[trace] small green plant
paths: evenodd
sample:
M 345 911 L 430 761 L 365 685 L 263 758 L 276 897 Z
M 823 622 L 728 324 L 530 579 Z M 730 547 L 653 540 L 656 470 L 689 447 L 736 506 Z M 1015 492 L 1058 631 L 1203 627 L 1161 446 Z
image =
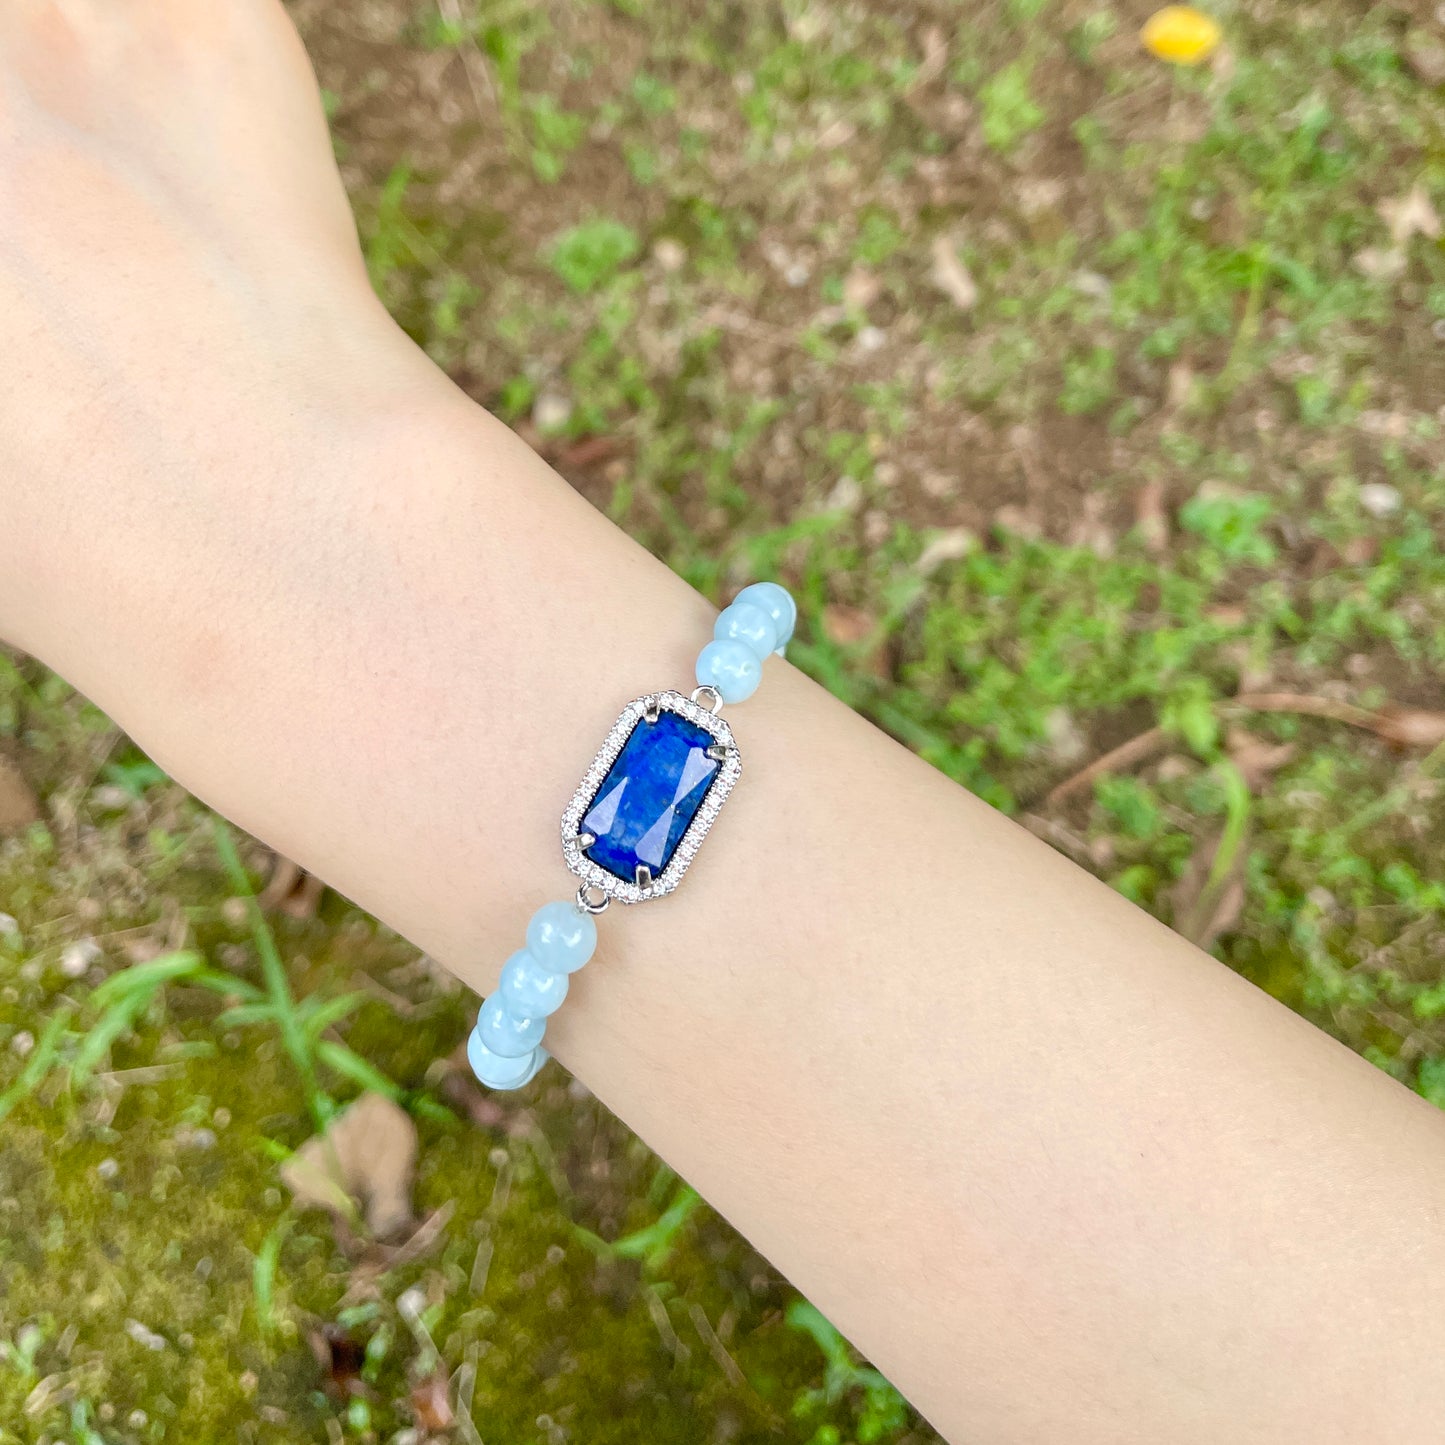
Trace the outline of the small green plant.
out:
M 1064 362 L 1063 384 L 1059 400 L 1060 409 L 1070 415 L 1087 415 L 1101 410 L 1115 394 L 1116 355 L 1112 347 L 1098 344 L 1083 355 L 1069 358 Z
M 984 139 L 992 148 L 1005 153 L 1013 151 L 1025 137 L 1042 126 L 1048 115 L 1031 93 L 1032 65 L 1021 58 L 1002 68 L 983 84 L 978 94 Z
M 804 1391 L 794 1403 L 794 1414 L 805 1421 L 823 1408 L 849 1399 L 853 1404 L 855 1436 L 860 1445 L 868 1445 L 897 1433 L 907 1425 L 908 1407 L 902 1396 L 879 1371 L 856 1362 L 845 1339 L 813 1304 L 798 1297 L 789 1303 L 785 1318 L 789 1327 L 810 1337 L 825 1357 L 825 1377 L 821 1389 Z
M 653 1223 L 609 1243 L 581 1226 L 574 1226 L 574 1231 L 579 1239 L 601 1257 L 632 1259 L 640 1262 L 646 1275 L 654 1277 L 662 1273 L 684 1227 L 702 1202 L 696 1191 L 685 1185 L 679 1185 L 670 1204 Z
M 616 220 L 597 218 L 574 226 L 557 237 L 549 253 L 549 262 L 553 270 L 571 290 L 580 294 L 588 294 L 599 290 L 616 276 L 620 270 L 639 254 L 641 246 L 638 236 L 631 228 Z
M 1275 560 L 1276 546 L 1263 532 L 1275 513 L 1275 505 L 1271 498 L 1260 493 L 1236 492 L 1217 489 L 1195 493 L 1180 509 L 1179 518 L 1182 527 L 1199 537 L 1228 561 L 1266 566 Z

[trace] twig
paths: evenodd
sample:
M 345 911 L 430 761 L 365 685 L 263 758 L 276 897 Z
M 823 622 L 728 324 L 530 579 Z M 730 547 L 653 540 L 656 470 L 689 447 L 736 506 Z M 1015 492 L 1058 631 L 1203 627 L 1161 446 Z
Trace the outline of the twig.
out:
M 1285 713 L 1322 718 L 1371 732 L 1388 740 L 1391 735 L 1388 715 L 1312 694 L 1258 692 L 1239 694 L 1216 704 L 1216 711 L 1225 717 L 1244 712 Z M 1169 733 L 1157 725 L 1104 754 L 1054 787 L 1043 800 L 1046 808 L 1056 807 L 1090 786 L 1097 778 L 1140 763 L 1150 756 L 1167 741 Z
M 1378 731 L 1380 720 L 1377 714 L 1350 704 L 1309 694 L 1281 693 L 1242 693 L 1219 704 L 1223 710 L 1235 709 L 1259 712 L 1279 712 L 1321 717 L 1366 730 Z
M 1045 807 L 1055 807 L 1089 787 L 1097 778 L 1141 762 L 1164 745 L 1170 735 L 1163 727 L 1155 726 L 1102 755 L 1051 790 L 1045 800 Z

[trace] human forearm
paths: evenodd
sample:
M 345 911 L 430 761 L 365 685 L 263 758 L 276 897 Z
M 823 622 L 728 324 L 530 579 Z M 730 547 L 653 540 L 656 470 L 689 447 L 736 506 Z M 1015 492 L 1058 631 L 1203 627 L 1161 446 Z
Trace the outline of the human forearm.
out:
M 734 718 L 747 771 L 695 870 L 672 900 L 606 916 L 601 948 L 548 1033 L 558 1055 L 830 1313 L 941 1427 L 962 1440 L 1363 1440 L 1392 1429 L 1414 1439 L 1445 1386 L 1428 1342 L 1444 1257 L 1430 1218 L 1445 1176 L 1434 1113 L 908 755 L 788 668 L 770 663 L 767 684 Z M 110 538 L 85 569 L 101 585 L 55 600 L 43 649 L 196 791 L 415 939 L 485 992 L 533 906 L 571 890 L 556 844 L 559 808 L 621 703 L 652 686 L 684 686 L 711 614 L 705 602 L 590 509 L 501 427 L 406 361 L 397 374 L 405 406 L 348 409 L 273 456 L 264 415 L 237 433 L 231 462 L 159 508 L 145 538 Z M 1416 1260 L 1411 1290 L 1396 1286 L 1401 1256 Z

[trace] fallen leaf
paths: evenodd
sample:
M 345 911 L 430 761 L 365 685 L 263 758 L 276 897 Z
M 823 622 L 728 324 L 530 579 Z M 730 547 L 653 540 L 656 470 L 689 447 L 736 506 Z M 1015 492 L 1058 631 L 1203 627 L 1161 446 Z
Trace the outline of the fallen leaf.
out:
M 1388 280 L 1399 276 L 1406 267 L 1406 257 L 1396 248 L 1366 247 L 1352 257 L 1352 264 L 1367 278 L 1377 280 Z
M 830 604 L 823 609 L 821 621 L 824 633 L 831 641 L 844 646 L 856 645 L 866 640 L 873 632 L 875 625 L 873 617 L 861 609 L 841 604 Z
M 1431 240 L 1439 239 L 1442 233 L 1441 221 L 1422 185 L 1417 183 L 1403 196 L 1381 201 L 1376 209 L 1387 224 L 1395 248 L 1405 247 L 1414 236 L 1419 235 Z
M 278 910 L 296 919 L 305 920 L 315 918 L 324 892 L 324 884 L 291 860 L 276 854 L 272 875 L 256 901 L 264 911 Z
M 952 239 L 947 236 L 938 236 L 931 246 L 932 265 L 931 280 L 960 310 L 971 311 L 979 299 L 978 288 L 970 272 L 959 256 Z
M 1258 792 L 1274 773 L 1287 764 L 1295 756 L 1296 746 L 1293 742 L 1274 743 L 1260 737 L 1241 726 L 1233 725 L 1226 732 L 1226 750 L 1230 760 L 1238 770 L 1252 792 Z
M 978 545 L 976 535 L 966 528 L 959 527 L 936 532 L 923 548 L 915 564 L 915 568 L 920 575 L 929 576 L 945 563 L 962 559 L 976 549 Z
M 1386 706 L 1376 713 L 1372 728 L 1389 745 L 1403 749 L 1431 749 L 1445 744 L 1445 713 L 1424 709 L 1399 706 Z
M 402 1108 L 380 1094 L 365 1093 L 332 1120 L 324 1135 L 313 1136 L 282 1166 L 280 1173 L 301 1208 L 320 1207 L 344 1220 L 353 1214 L 352 1201 L 358 1202 L 369 1231 L 379 1239 L 393 1238 L 412 1227 L 411 1193 L 417 1156 L 417 1135 L 414 1123 Z
M 915 91 L 937 79 L 943 72 L 947 61 L 948 45 L 944 30 L 939 25 L 929 25 L 924 30 L 922 36 L 923 57 L 909 87 L 910 92 Z
M 328 1395 L 335 1400 L 343 1401 L 366 1392 L 361 1373 L 365 1360 L 365 1345 L 340 1325 L 329 1322 L 320 1327 L 308 1330 L 306 1338 L 323 1376 L 323 1385 Z
M 603 434 L 583 438 L 562 449 L 557 460 L 565 467 L 587 468 L 613 459 L 623 451 L 625 444 L 620 437 Z
M 1248 839 L 1240 839 L 1226 874 L 1211 885 L 1210 880 L 1224 833 L 1220 830 L 1204 840 L 1196 849 L 1171 894 L 1173 928 L 1207 952 L 1223 936 L 1233 931 L 1242 916 L 1245 901 L 1244 868 L 1248 853 Z
M 0 837 L 22 832 L 41 818 L 39 802 L 33 790 L 16 764 L 0 754 Z
M 416 1383 L 410 1393 L 410 1403 L 416 1426 L 428 1431 L 445 1430 L 453 1424 L 454 1416 L 448 1397 L 449 1380 L 443 1368 L 439 1367 Z

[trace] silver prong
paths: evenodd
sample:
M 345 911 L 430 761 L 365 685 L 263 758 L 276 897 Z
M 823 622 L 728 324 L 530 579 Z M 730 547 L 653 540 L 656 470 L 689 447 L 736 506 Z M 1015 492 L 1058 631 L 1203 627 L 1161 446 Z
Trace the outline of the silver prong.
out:
M 643 888 L 649 887 L 652 882 L 652 876 L 650 868 L 645 864 L 640 863 L 636 865 L 635 876 L 635 882 L 638 887 Z
M 596 836 L 586 831 L 581 831 L 576 835 L 575 842 L 579 849 L 584 850 L 588 849 L 598 841 Z
M 657 722 L 660 716 L 660 709 L 657 703 L 653 702 L 648 705 L 643 714 L 643 720 L 650 724 Z
M 725 744 L 715 743 L 706 748 L 706 753 L 709 758 L 720 763 L 725 762 L 729 755 L 729 749 Z

